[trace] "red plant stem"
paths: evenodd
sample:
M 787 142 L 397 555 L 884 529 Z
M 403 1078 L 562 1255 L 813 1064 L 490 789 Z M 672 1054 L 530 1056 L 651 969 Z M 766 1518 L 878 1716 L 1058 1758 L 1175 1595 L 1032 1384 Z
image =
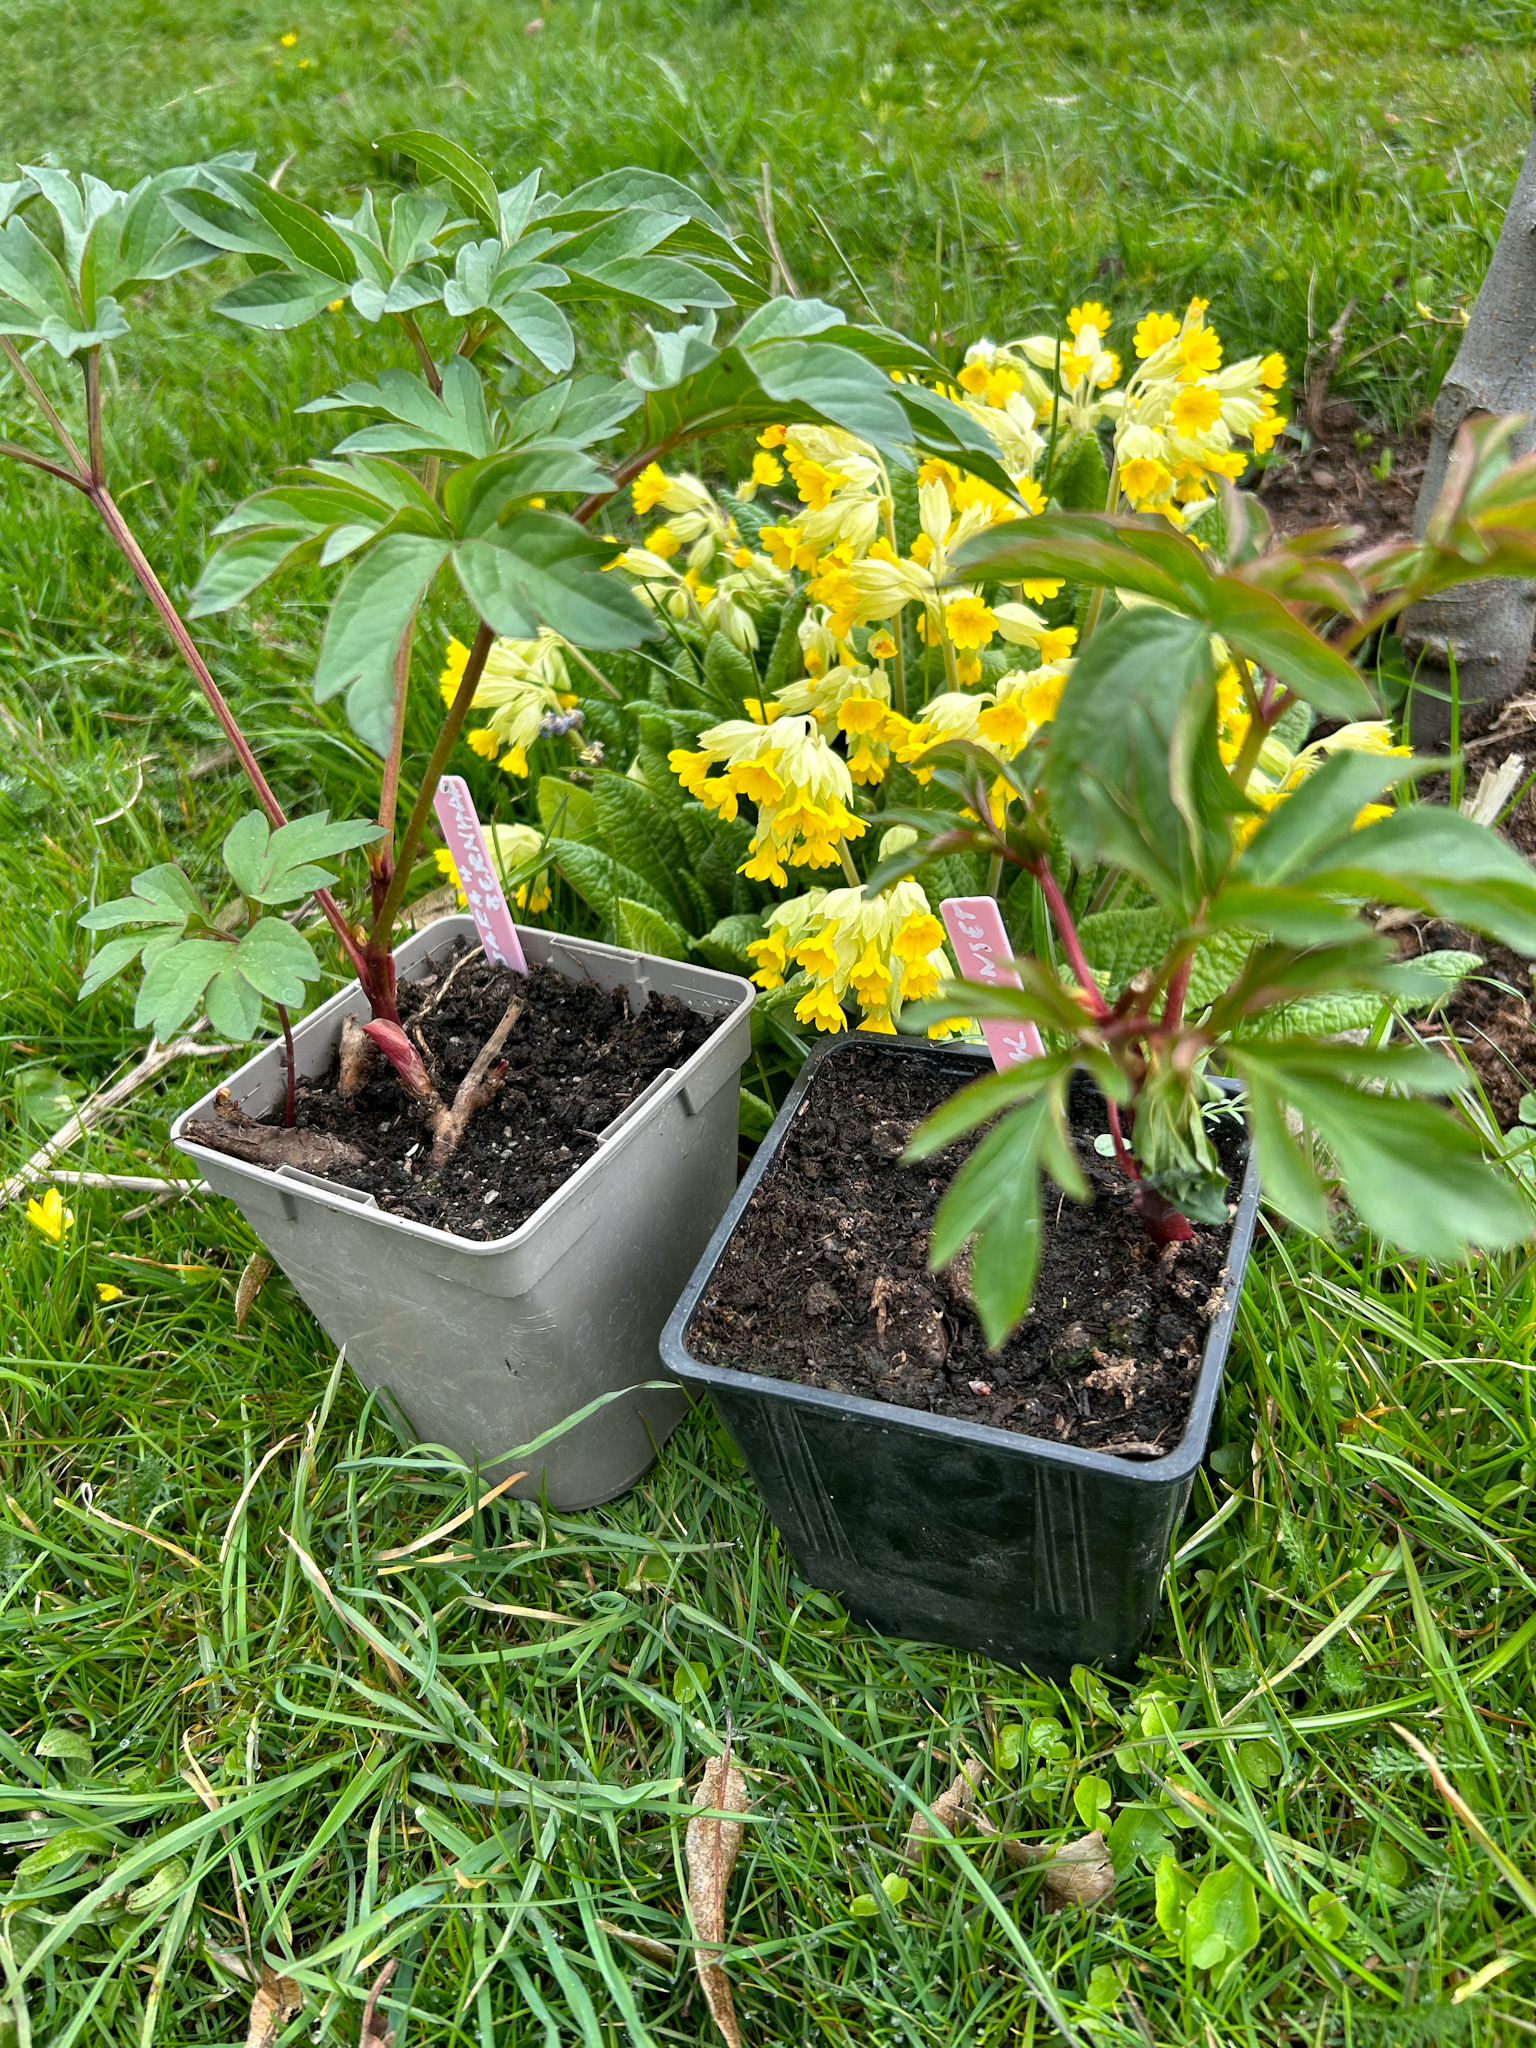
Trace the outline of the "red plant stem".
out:
M 1132 1180 L 1140 1180 L 1139 1167 L 1130 1152 L 1123 1133 L 1118 1104 L 1106 1099 L 1106 1107 L 1110 1133 L 1115 1150 L 1116 1163 L 1124 1174 Z
M 107 488 L 92 482 L 85 492 L 153 604 L 185 663 L 191 670 L 274 829 L 286 824 L 286 817 L 223 696 L 176 609 Z M 354 970 L 362 978 L 365 959 L 341 909 L 329 890 L 317 890 L 314 898 L 331 925 Z
M 666 451 L 670 443 L 658 443 L 629 458 L 614 471 L 610 489 L 590 495 L 578 505 L 573 515 L 577 522 L 587 524 L 602 507 L 621 491 L 653 461 Z
M 1169 980 L 1162 1020 L 1164 1030 L 1177 1029 L 1182 1022 L 1185 999 L 1192 971 L 1193 957 L 1192 952 L 1175 968 Z
M 1043 893 L 1073 972 L 1091 1005 L 1091 1013 L 1097 1021 L 1107 1018 L 1110 1012 L 1084 954 L 1069 908 L 1047 862 L 1042 860 L 1032 870 Z
M 296 1073 L 295 1050 L 288 1010 L 283 1004 L 277 1004 L 277 1013 L 282 1030 L 285 1050 L 286 1083 L 285 1092 L 285 1127 L 293 1128 L 296 1121 Z

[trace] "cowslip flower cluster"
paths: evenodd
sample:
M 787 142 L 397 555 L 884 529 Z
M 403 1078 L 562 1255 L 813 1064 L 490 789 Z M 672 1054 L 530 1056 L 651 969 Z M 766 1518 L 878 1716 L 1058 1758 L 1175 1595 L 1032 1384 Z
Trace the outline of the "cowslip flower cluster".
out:
M 634 480 L 630 490 L 636 512 L 642 519 L 659 509 L 665 517 L 647 533 L 641 546 L 625 549 L 614 566 L 628 574 L 641 601 L 664 608 L 673 620 L 694 622 L 706 632 L 716 629 L 743 652 L 754 652 L 760 641 L 755 613 L 783 597 L 786 575 L 770 556 L 745 545 L 735 524 L 697 477 L 685 474 L 668 476 L 652 461 Z
M 481 758 L 496 760 L 503 771 L 523 779 L 528 776 L 527 750 L 546 728 L 577 705 L 565 660 L 566 641 L 546 627 L 534 639 L 498 639 L 492 646 L 471 702 L 473 708 L 488 713 L 486 724 L 466 732 L 467 743 Z M 445 703 L 451 704 L 463 679 L 469 649 L 454 638 L 449 642 L 439 684 Z
M 1272 733 L 1260 751 L 1245 794 L 1259 806 L 1259 814 L 1239 819 L 1235 828 L 1241 841 L 1251 838 L 1263 820 L 1305 781 L 1333 752 L 1345 751 L 1390 756 L 1409 756 L 1411 747 L 1395 743 L 1391 725 L 1382 719 L 1350 723 L 1294 752 Z M 1362 807 L 1352 823 L 1355 830 L 1392 815 L 1392 805 L 1374 801 Z
M 1222 339 L 1205 321 L 1207 302 L 1194 298 L 1182 318 L 1171 313 L 1148 314 L 1135 329 L 1135 351 L 1141 362 L 1125 386 L 1114 436 L 1117 486 L 1136 511 L 1158 510 L 1178 524 L 1211 501 L 1213 483 L 1242 476 L 1248 461 L 1244 440 L 1254 453 L 1268 452 L 1283 426 L 1277 395 L 1286 382 L 1286 363 L 1278 353 L 1250 357 L 1224 368 Z
M 678 748 L 669 753 L 669 764 L 688 793 L 729 821 L 736 818 L 739 798 L 745 798 L 757 807 L 757 822 L 741 872 L 749 878 L 786 886 L 788 864 L 816 868 L 848 863 L 846 843 L 862 836 L 868 828 L 850 807 L 854 790 L 847 763 L 829 747 L 811 716 L 790 716 L 762 725 L 749 720 L 728 720 L 701 733 L 697 750 Z
M 784 985 L 788 975 L 798 968 L 808 980 L 794 1010 L 798 1021 L 833 1033 L 846 1028 L 845 999 L 858 1004 L 861 1029 L 892 1033 L 903 1004 L 933 994 L 947 982 L 950 973 L 942 925 L 930 909 L 926 895 L 915 881 L 901 880 L 869 900 L 860 888 L 816 889 L 775 907 L 765 937 L 747 949 L 757 965 L 753 979 L 767 991 Z M 887 851 L 895 834 L 887 834 L 881 850 Z
M 539 852 L 544 842 L 543 836 L 531 826 L 505 823 L 481 824 L 481 831 L 491 863 L 503 884 Z M 549 873 L 546 867 L 518 886 L 512 899 L 514 907 L 536 915 L 547 909 L 552 899 Z M 437 850 L 435 856 L 439 871 L 457 892 L 458 908 L 466 908 L 467 900 L 452 852 L 445 847 Z
M 1208 500 L 1213 479 L 1235 475 L 1277 435 L 1285 363 L 1273 353 L 1223 368 L 1223 346 L 1196 299 L 1183 316 L 1149 313 L 1135 329 L 1135 367 L 1126 382 L 1109 308 L 1091 299 L 1071 308 L 1064 335 L 972 343 L 954 380 L 936 388 L 985 430 L 997 465 L 980 477 L 953 459 L 918 462 L 914 531 L 881 451 L 843 428 L 793 420 L 766 427 L 727 513 L 699 478 L 649 464 L 631 485 L 636 514 L 659 521 L 615 563 L 648 602 L 705 639 L 717 629 L 743 651 L 755 653 L 787 594 L 803 591 L 796 672 L 668 757 L 687 794 L 730 820 L 745 803 L 757 816 L 742 874 L 787 891 L 790 869 L 842 867 L 850 888 L 799 894 L 767 913 L 768 936 L 753 949 L 764 988 L 804 979 L 796 1016 L 820 1029 L 841 1029 L 845 1002 L 883 1029 L 928 970 L 906 962 L 896 942 L 901 919 L 929 918 L 934 956 L 942 963 L 942 933 L 917 882 L 903 883 L 900 918 L 891 890 L 855 911 L 853 847 L 864 838 L 898 767 L 930 779 L 921 757 L 940 742 L 963 738 L 1008 763 L 1054 718 L 1078 636 L 1054 607 L 1064 581 L 1044 575 L 1004 585 L 953 580 L 957 550 L 991 525 L 1046 511 L 1048 490 L 1087 437 L 1103 436 L 1111 481 L 1107 508 L 1156 509 L 1180 527 Z M 1229 764 L 1239 756 L 1249 720 L 1241 683 L 1229 669 L 1219 690 L 1219 744 Z M 1007 800 L 1001 776 L 991 792 L 995 813 Z M 756 504 L 756 534 L 741 507 Z

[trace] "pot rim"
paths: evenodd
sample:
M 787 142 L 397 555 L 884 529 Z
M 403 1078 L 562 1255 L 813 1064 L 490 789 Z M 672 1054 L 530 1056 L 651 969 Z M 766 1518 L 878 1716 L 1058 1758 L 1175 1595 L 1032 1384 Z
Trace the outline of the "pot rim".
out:
M 1161 1459 L 1131 1460 L 1086 1447 L 1064 1444 L 989 1424 L 935 1414 L 699 1361 L 688 1349 L 686 1331 L 729 1240 L 761 1182 L 774 1163 L 791 1123 L 824 1060 L 856 1050 L 890 1058 L 917 1058 L 990 1068 L 992 1057 L 984 1045 L 893 1040 L 884 1034 L 857 1032 L 833 1037 L 813 1048 L 712 1237 L 661 1335 L 663 1364 L 685 1383 L 738 1391 L 843 1413 L 848 1418 L 1017 1455 L 1029 1455 L 1064 1468 L 1109 1475 L 1146 1487 L 1176 1484 L 1191 1476 L 1204 1457 L 1256 1226 L 1260 1195 L 1256 1161 L 1250 1149 L 1228 1243 L 1226 1293 L 1208 1331 L 1191 1408 L 1179 1441 Z M 1238 1094 L 1237 1083 L 1216 1081 L 1225 1092 Z
M 189 1120 L 208 1111 L 219 1088 L 233 1088 L 252 1068 L 281 1051 L 281 1040 L 269 1040 L 228 1077 L 183 1111 L 171 1122 L 169 1136 L 176 1147 L 195 1162 L 214 1161 L 219 1169 L 400 1234 L 416 1242 L 445 1247 L 468 1258 L 494 1258 L 517 1252 L 545 1230 L 557 1211 L 591 1193 L 607 1162 L 629 1143 L 653 1111 L 677 1095 L 685 1094 L 730 1027 L 746 1023 L 758 991 L 743 977 L 692 962 L 681 962 L 571 934 L 516 926 L 527 953 L 568 946 L 629 963 L 638 982 L 649 969 L 686 970 L 717 985 L 721 1002 L 710 1034 L 680 1067 L 664 1072 L 604 1129 L 614 1132 L 513 1231 L 497 1239 L 476 1240 L 387 1211 L 358 1190 L 311 1176 L 246 1162 L 187 1140 L 180 1135 Z M 395 949 L 404 980 L 431 957 L 443 939 L 479 936 L 472 917 L 455 913 L 421 928 Z M 295 1046 L 340 1027 L 345 1015 L 365 1011 L 366 998 L 354 979 L 292 1027 Z

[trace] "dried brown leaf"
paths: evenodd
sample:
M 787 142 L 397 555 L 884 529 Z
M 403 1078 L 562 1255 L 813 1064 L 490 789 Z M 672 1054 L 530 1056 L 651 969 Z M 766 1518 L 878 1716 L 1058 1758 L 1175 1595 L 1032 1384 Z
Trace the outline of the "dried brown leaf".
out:
M 274 1270 L 272 1262 L 259 1252 L 249 1258 L 240 1276 L 235 1295 L 235 1327 L 237 1331 L 243 1329 L 249 1313 L 266 1281 Z
M 700 1814 L 688 1823 L 685 1848 L 689 1877 L 688 1901 L 695 1934 L 702 1945 L 695 1949 L 695 1963 L 709 2010 L 730 2048 L 742 2048 L 742 2038 L 728 1977 L 712 1956 L 724 1940 L 727 1889 L 745 1831 L 741 1821 Z M 693 1799 L 695 1808 L 713 1810 L 718 1815 L 745 1813 L 750 1804 L 744 1775 L 724 1758 L 710 1758 Z
M 293 1978 L 277 1975 L 263 1962 L 260 1982 L 252 2001 L 245 2048 L 271 2048 L 303 2005 L 303 1994 L 300 1986 Z
M 967 1762 L 948 1788 L 930 1803 L 936 1819 L 952 1833 L 962 1832 L 967 1822 L 985 1832 L 993 1831 L 984 1818 L 975 1813 L 975 1796 L 985 1772 L 984 1763 L 974 1758 Z M 909 1861 L 918 1860 L 928 1841 L 934 1838 L 933 1831 L 925 1815 L 917 1813 L 911 1822 L 904 1853 Z
M 675 1950 L 671 1945 L 622 1926 L 612 1921 L 600 1918 L 597 1922 L 599 1929 L 609 1937 L 621 1941 L 649 1961 L 663 1967 L 669 1967 L 675 1962 Z
M 1051 1848 L 1012 1842 L 1004 1843 L 1012 1860 L 1043 1869 L 1043 1893 L 1050 1910 L 1056 1911 L 1072 1905 L 1090 1908 L 1109 1901 L 1115 1889 L 1115 1872 L 1102 1831 L 1096 1829 L 1076 1840 Z

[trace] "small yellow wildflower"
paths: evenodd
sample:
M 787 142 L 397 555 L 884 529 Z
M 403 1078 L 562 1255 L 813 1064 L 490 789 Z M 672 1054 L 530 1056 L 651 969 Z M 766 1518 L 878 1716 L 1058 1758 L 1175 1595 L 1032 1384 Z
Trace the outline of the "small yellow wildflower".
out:
M 299 39 L 296 32 L 290 31 L 282 34 L 278 39 L 281 46 L 286 49 L 294 47 Z
M 669 560 L 679 552 L 681 541 L 670 526 L 663 524 L 653 529 L 644 542 L 645 549 L 665 561 Z
M 74 1224 L 74 1214 L 65 1205 L 58 1187 L 48 1187 L 40 1203 L 35 1199 L 29 1199 L 26 1212 L 28 1222 L 43 1235 L 56 1244 L 61 1243 L 64 1235 Z
M 785 443 L 788 429 L 784 424 L 770 424 L 757 438 L 759 447 L 770 450 L 782 447 Z
M 1270 390 L 1278 390 L 1284 386 L 1287 375 L 1287 367 L 1284 357 L 1277 352 L 1271 352 L 1262 359 L 1259 369 L 1260 382 Z
M 1067 316 L 1067 325 L 1075 340 L 1079 337 L 1084 326 L 1092 326 L 1100 337 L 1106 332 L 1112 317 L 1108 309 L 1098 302 L 1088 301 L 1070 309 Z
M 772 486 L 782 481 L 784 473 L 782 464 L 770 453 L 763 451 L 754 456 L 752 467 L 752 479 L 757 485 Z
M 95 1289 L 99 1303 L 105 1305 L 122 1298 L 123 1290 L 114 1284 L 103 1282 L 98 1282 Z

